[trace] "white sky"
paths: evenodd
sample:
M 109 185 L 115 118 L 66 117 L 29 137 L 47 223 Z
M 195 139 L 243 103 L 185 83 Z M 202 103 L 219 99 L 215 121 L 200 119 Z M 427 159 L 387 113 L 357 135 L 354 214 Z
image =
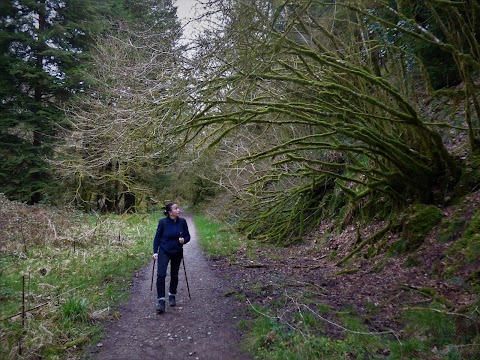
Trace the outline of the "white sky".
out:
M 173 5 L 177 7 L 177 16 L 181 21 L 184 28 L 184 37 L 188 38 L 192 35 L 195 30 L 195 26 L 193 22 L 187 23 L 193 19 L 201 10 L 201 6 L 198 0 L 176 0 Z
M 177 13 L 178 17 L 182 19 L 187 18 L 193 16 L 194 12 L 194 7 L 198 2 L 198 0 L 176 0 L 173 5 L 177 7 Z

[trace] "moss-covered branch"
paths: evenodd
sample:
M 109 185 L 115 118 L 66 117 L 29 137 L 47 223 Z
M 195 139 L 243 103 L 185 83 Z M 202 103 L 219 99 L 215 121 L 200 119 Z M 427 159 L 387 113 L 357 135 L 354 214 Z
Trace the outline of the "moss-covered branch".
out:
M 375 3 L 352 2 L 336 3 L 342 10 L 332 14 L 329 6 L 314 1 L 301 4 L 273 17 L 282 21 L 281 31 L 275 23 L 255 24 L 252 36 L 262 42 L 251 42 L 243 32 L 229 39 L 236 45 L 224 51 L 225 60 L 216 54 L 212 63 L 217 67 L 212 75 L 207 73 L 198 88 L 196 101 L 205 105 L 186 122 L 185 128 L 201 136 L 201 143 L 221 148 L 227 145 L 239 150 L 230 159 L 231 166 L 244 169 L 245 179 L 232 190 L 238 200 L 236 208 L 242 215 L 241 227 L 251 236 L 286 244 L 297 239 L 325 214 L 325 209 L 339 197 L 353 207 L 359 203 L 372 204 L 379 195 L 385 203 L 394 204 L 416 201 L 426 203 L 437 201 L 435 197 L 450 190 L 458 177 L 457 164 L 445 146 L 438 130 L 442 123 L 433 124 L 423 120 L 423 110 L 417 101 L 418 93 L 413 85 L 423 74 L 429 88 L 428 71 L 418 56 L 405 43 L 406 39 L 432 44 L 452 54 L 468 73 L 477 66 L 478 47 L 476 38 L 472 37 L 470 17 L 458 22 L 458 13 L 452 12 L 452 18 L 433 14 L 432 19 L 445 32 L 458 23 L 469 50 L 461 54 L 461 46 L 452 46 L 453 38 L 445 40 L 408 16 L 408 10 L 390 8 L 386 1 Z M 467 87 L 463 97 L 471 100 L 472 107 L 465 113 L 473 115 L 479 106 L 473 97 L 474 88 Z M 470 138 L 478 136 L 474 115 L 466 119 Z M 261 20 L 272 18 L 257 7 Z M 439 7 L 443 10 L 459 5 L 443 3 Z M 401 41 L 395 38 L 396 33 L 402 35 Z M 420 70 L 412 70 L 417 64 Z M 250 213 L 250 209 L 262 209 Z

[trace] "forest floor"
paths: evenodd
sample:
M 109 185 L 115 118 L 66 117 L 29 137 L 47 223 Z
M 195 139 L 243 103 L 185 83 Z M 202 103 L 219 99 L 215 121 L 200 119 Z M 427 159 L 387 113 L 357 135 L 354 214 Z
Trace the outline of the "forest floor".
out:
M 266 247 L 255 253 L 255 259 L 247 252 L 237 254 L 234 262 L 224 258 L 214 261 L 215 265 L 223 270 L 230 280 L 235 293 L 244 294 L 251 303 L 263 304 L 266 308 L 276 300 L 284 301 L 283 309 L 277 310 L 280 320 L 282 315 L 305 309 L 302 303 L 326 304 L 331 311 L 338 312 L 353 309 L 354 313 L 365 319 L 370 331 L 394 333 L 400 339 L 404 331 L 400 314 L 407 308 L 426 308 L 434 301 L 444 303 L 447 312 L 453 312 L 475 302 L 478 295 L 470 292 L 464 281 L 466 276 L 459 271 L 453 279 L 445 280 L 442 276 L 448 261 L 447 250 L 454 242 L 442 243 L 438 241 L 438 230 L 434 230 L 414 253 L 400 256 L 389 256 L 384 253 L 368 259 L 364 256 L 366 249 L 357 254 L 344 265 L 338 266 L 337 262 L 352 250 L 352 244 L 359 243 L 373 234 L 383 227 L 384 223 L 370 226 L 357 233 L 357 229 L 353 226 L 347 228 L 340 235 L 325 235 L 334 233 L 331 224 L 324 224 L 313 234 L 300 243 L 286 248 Z M 466 198 L 462 204 L 441 209 L 447 219 L 460 209 L 466 219 L 470 219 L 480 206 L 480 190 Z M 330 322 L 326 319 L 325 324 L 330 336 L 336 338 L 343 338 L 345 329 Z M 386 249 L 397 240 L 400 234 L 388 234 L 389 242 L 383 246 Z M 466 269 L 469 274 L 480 270 L 480 261 Z M 406 266 L 406 260 L 413 255 L 415 262 L 413 266 Z M 308 291 L 310 298 L 304 298 Z
M 330 224 L 322 225 L 315 233 L 301 243 L 285 248 L 265 245 L 251 248 L 247 246 L 231 257 L 205 258 L 198 245 L 191 217 L 186 217 L 194 235 L 185 252 L 189 284 L 192 297 L 190 301 L 182 276 L 179 287 L 178 307 L 168 308 L 165 314 L 157 315 L 154 311 L 155 294 L 150 291 L 151 279 L 151 264 L 141 271 L 135 279 L 130 300 L 120 310 L 121 318 L 108 326 L 106 339 L 87 352 L 87 358 L 100 359 L 162 358 L 168 354 L 168 359 L 249 359 L 253 357 L 242 352 L 240 346 L 242 335 L 237 326 L 239 320 L 248 318 L 253 303 L 275 310 L 277 320 L 288 322 L 292 313 L 307 309 L 306 303 L 325 304 L 333 313 L 351 309 L 364 319 L 370 331 L 400 338 L 405 335 L 400 316 L 405 307 L 418 308 L 426 307 L 435 299 L 441 298 L 451 312 L 475 301 L 475 295 L 467 291 L 461 283 L 447 282 L 439 276 L 445 263 L 445 250 L 452 243 L 442 244 L 436 240 L 436 232 L 432 233 L 415 253 L 416 265 L 411 267 L 405 267 L 406 256 L 380 256 L 367 259 L 360 254 L 343 266 L 336 266 L 337 262 L 351 250 L 352 240 L 362 240 L 379 230 L 384 224 L 369 227 L 359 232 L 352 226 L 335 236 Z M 331 338 L 343 338 L 346 330 L 326 315 L 319 317 L 325 321 L 325 330 Z M 463 205 L 466 212 L 476 210 L 480 203 L 480 191 L 467 198 Z M 449 217 L 455 207 L 442 209 L 444 216 Z M 423 289 L 435 289 L 435 294 L 429 293 Z M 390 241 L 398 240 L 391 236 Z

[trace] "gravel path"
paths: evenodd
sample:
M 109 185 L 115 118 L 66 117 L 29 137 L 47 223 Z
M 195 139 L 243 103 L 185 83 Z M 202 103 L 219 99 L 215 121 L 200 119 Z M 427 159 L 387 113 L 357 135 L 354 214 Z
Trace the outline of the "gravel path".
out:
M 236 300 L 223 296 L 230 288 L 226 281 L 208 263 L 198 244 L 198 239 L 191 216 L 187 214 L 183 214 L 187 221 L 191 235 L 191 242 L 185 246 L 184 253 L 186 268 L 191 296 L 189 300 L 182 264 L 180 271 L 180 279 L 177 294 L 177 307 L 169 307 L 167 303 L 166 313 L 156 315 L 155 308 L 156 296 L 155 281 L 151 292 L 152 262 L 140 271 L 133 281 L 132 291 L 128 302 L 117 310 L 121 313 L 120 319 L 106 326 L 107 336 L 92 349 L 87 350 L 85 359 L 126 359 L 148 359 L 243 360 L 252 359 L 249 355 L 242 352 L 239 347 L 240 332 L 235 328 L 242 310 Z M 167 275 L 167 291 L 170 280 Z

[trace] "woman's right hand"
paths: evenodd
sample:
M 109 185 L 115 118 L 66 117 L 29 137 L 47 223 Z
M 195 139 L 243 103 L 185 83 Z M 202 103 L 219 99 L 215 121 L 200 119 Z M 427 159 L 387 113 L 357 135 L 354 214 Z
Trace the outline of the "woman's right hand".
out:
M 154 253 L 152 257 L 156 260 L 158 259 L 158 253 Z

